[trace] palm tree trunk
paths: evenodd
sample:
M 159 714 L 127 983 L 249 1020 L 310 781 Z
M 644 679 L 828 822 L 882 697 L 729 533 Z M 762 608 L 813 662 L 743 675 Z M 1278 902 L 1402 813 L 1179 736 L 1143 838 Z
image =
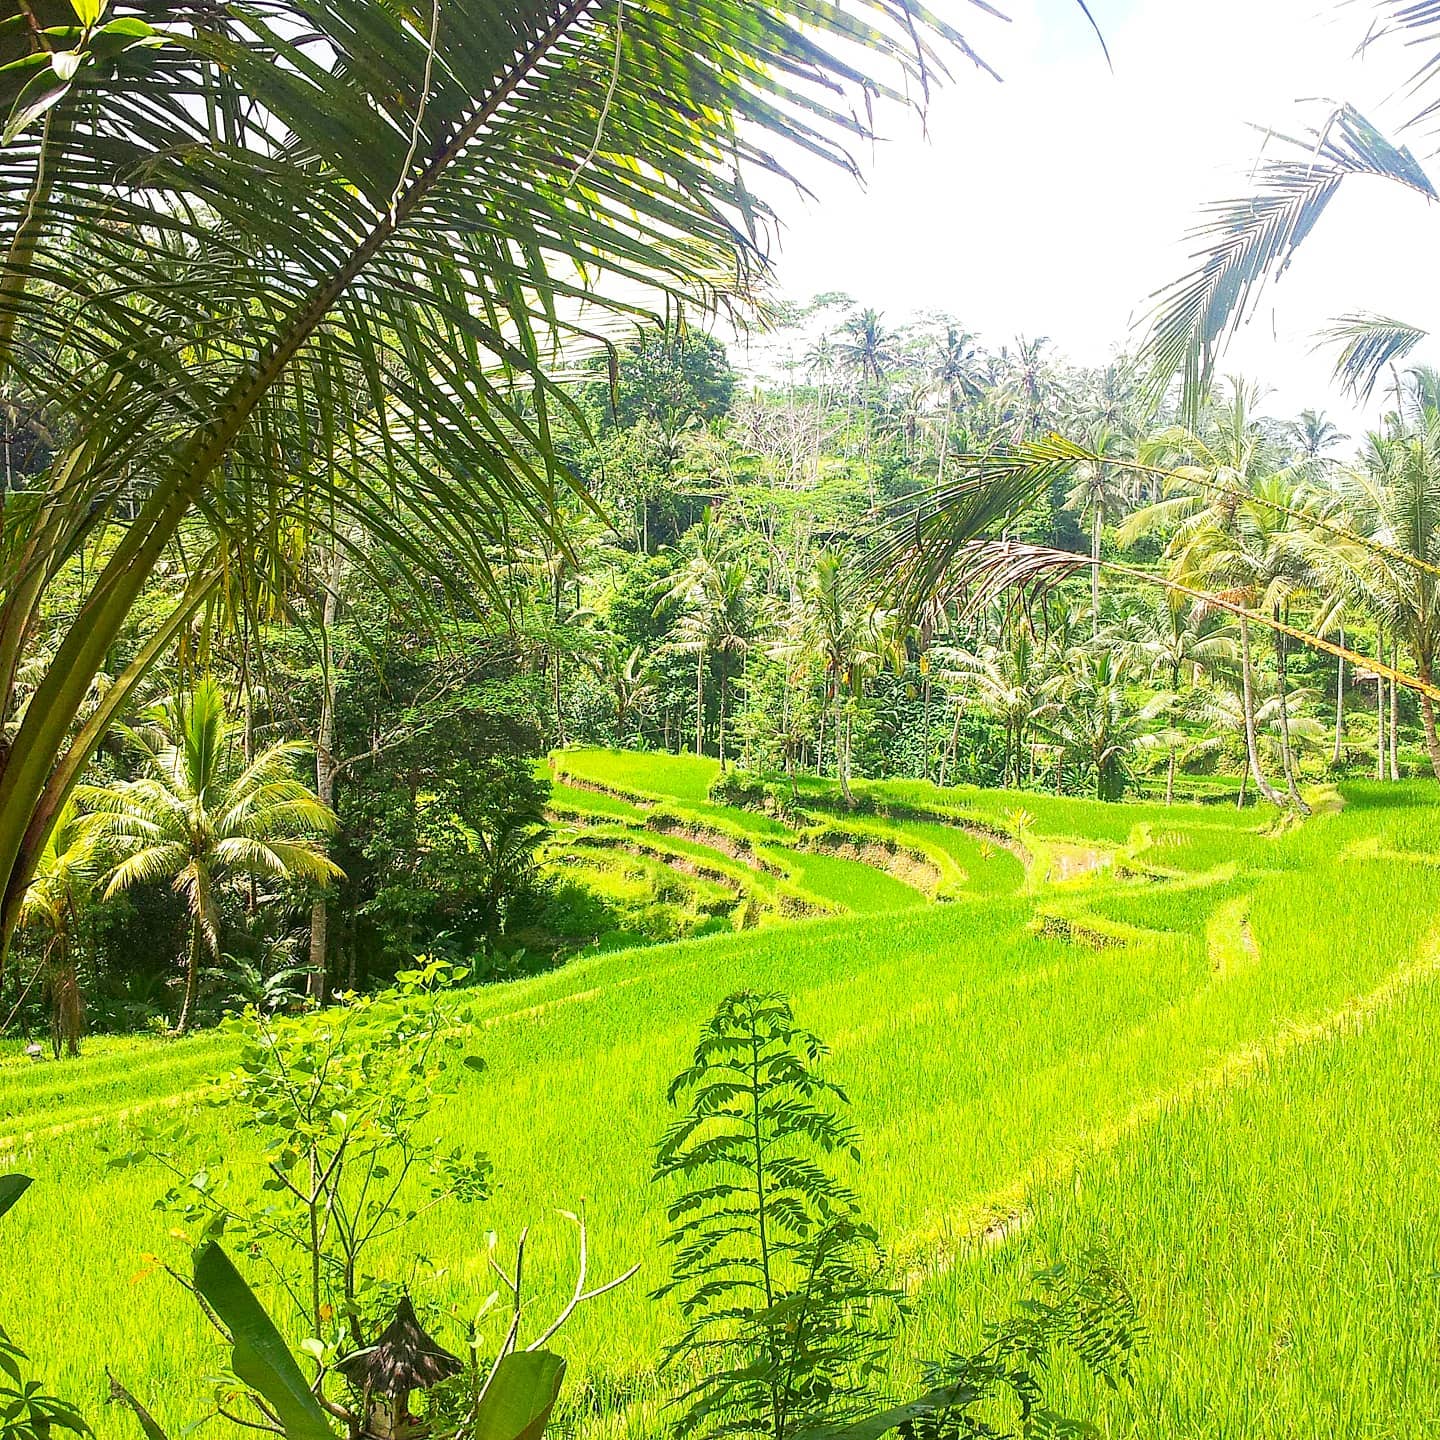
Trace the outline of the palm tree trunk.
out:
M 332 808 L 339 768 L 334 755 L 335 717 L 339 673 L 332 647 L 333 633 L 338 617 L 343 561 L 342 550 L 337 542 L 332 555 L 323 608 L 320 640 L 322 652 L 321 702 L 316 733 L 316 795 L 323 804 Z M 326 998 L 328 950 L 328 903 L 323 889 L 319 889 L 311 905 L 308 971 L 306 981 L 307 997 L 316 1004 L 323 1004 Z
M 1435 777 L 1440 780 L 1440 734 L 1437 734 L 1437 727 L 1434 703 L 1430 695 L 1422 690 L 1420 697 L 1420 702 L 1427 748 Z M 1432 683 L 1432 664 L 1429 656 L 1422 654 L 1418 658 L 1417 668 L 1421 681 L 1428 685 Z
M 1340 656 L 1337 662 L 1337 690 L 1336 699 L 1334 741 L 1332 755 L 1332 766 L 1337 769 L 1342 765 L 1344 753 L 1344 710 L 1345 688 L 1345 666 L 1344 657 Z M 1339 632 L 1339 642 L 1342 648 L 1345 644 L 1343 627 Z
M 706 655 L 703 645 L 698 652 L 696 699 L 697 706 L 695 755 L 703 756 L 704 724 L 704 666 Z
M 848 704 L 845 708 L 844 741 L 842 782 L 842 790 L 847 806 L 854 805 L 850 787 L 850 779 L 852 764 L 852 714 Z
M 1400 778 L 1398 759 L 1398 700 L 1399 686 L 1392 681 L 1390 687 L 1389 712 L 1389 764 L 1390 780 L 1398 782 Z M 1392 667 L 1399 669 L 1400 651 L 1398 636 L 1392 643 L 1391 659 Z
M 871 460 L 872 452 L 872 429 L 873 419 L 869 388 L 868 377 L 866 377 L 863 388 L 862 401 L 864 408 L 864 463 L 871 506 L 875 505 L 877 496 Z
M 69 1058 L 79 1058 L 79 1038 L 83 1030 L 84 1005 L 69 935 L 69 922 L 62 920 L 54 941 L 54 962 L 51 968 L 50 992 L 52 1021 L 52 1048 L 55 1058 L 59 1059 L 63 1051 Z
M 726 735 L 728 678 L 728 662 L 722 662 L 719 689 L 718 743 L 720 767 L 723 774 L 727 768 Z
M 955 717 L 948 746 L 942 753 L 939 781 L 940 788 L 945 788 L 948 770 L 955 766 L 958 761 L 958 742 L 960 725 L 963 713 L 962 706 L 957 702 L 955 708 Z
M 1092 606 L 1092 637 L 1098 639 L 1099 631 L 1100 577 L 1099 564 L 1102 534 L 1102 511 L 1097 503 L 1092 519 L 1091 572 Z
M 1173 805 L 1174 799 L 1177 755 L 1175 747 L 1172 745 L 1169 750 L 1165 799 L 1165 803 L 1168 807 Z
M 1240 620 L 1240 628 L 1242 647 L 1242 708 L 1248 765 L 1257 788 L 1266 799 L 1277 806 L 1283 808 L 1281 798 L 1265 778 L 1260 767 L 1256 731 L 1253 686 L 1253 667 L 1248 620 L 1242 616 Z
M 187 1034 L 192 1024 L 198 989 L 199 969 L 204 946 L 201 924 L 197 916 L 192 922 L 191 942 L 188 953 L 184 994 L 176 1028 L 177 1034 Z
M 1386 684 L 1384 676 L 1377 670 L 1377 705 L 1376 712 L 1377 734 L 1376 781 L 1384 781 L 1387 773 L 1386 740 Z M 1384 652 L 1383 631 L 1377 631 L 1377 666 L 1384 666 Z
M 1311 814 L 1310 808 L 1299 792 L 1296 775 L 1288 709 L 1288 666 L 1287 637 L 1277 630 L 1275 637 L 1277 672 L 1277 688 L 1280 711 L 1280 725 L 1283 772 L 1289 796 L 1296 809 L 1303 815 Z M 1275 618 L 1280 621 L 1281 617 L 1277 611 Z
M 922 778 L 928 781 L 930 776 L 931 723 L 930 719 L 931 701 L 931 680 L 927 669 L 922 688 L 922 735 L 923 739 L 922 758 Z

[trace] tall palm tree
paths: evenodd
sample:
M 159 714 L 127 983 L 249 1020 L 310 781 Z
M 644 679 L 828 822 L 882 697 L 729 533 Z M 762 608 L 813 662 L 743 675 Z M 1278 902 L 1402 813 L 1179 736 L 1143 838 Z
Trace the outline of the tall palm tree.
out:
M 20 908 L 19 925 L 22 930 L 40 932 L 43 949 L 41 964 L 51 1009 L 52 1046 L 58 1059 L 62 1048 L 71 1056 L 77 1056 L 84 1022 L 84 1002 L 74 957 L 74 947 L 80 912 L 99 875 L 100 855 L 96 836 L 77 811 L 73 801 L 67 804 L 46 842 Z
M 1440 658 L 1440 578 L 1430 570 L 1405 563 L 1406 557 L 1440 567 L 1440 409 L 1424 408 L 1413 427 L 1403 423 L 1390 434 L 1371 437 L 1365 469 L 1347 474 L 1342 484 L 1357 526 L 1384 545 L 1385 550 L 1350 548 L 1332 553 L 1332 564 L 1347 569 L 1354 587 L 1377 615 L 1384 629 L 1404 643 L 1421 681 L 1433 681 Z M 1434 699 L 1421 690 L 1420 705 L 1428 753 L 1435 775 L 1440 779 L 1440 747 Z
M 1048 706 L 1055 680 L 1028 624 L 1016 623 L 1011 626 L 1006 644 L 981 647 L 977 652 L 944 651 L 940 661 L 957 688 L 973 690 L 978 707 L 1001 725 L 1004 735 L 1004 783 L 1008 788 L 1021 789 L 1025 776 L 1023 760 L 1028 736 Z
M 274 744 L 247 762 L 240 742 L 239 725 L 226 709 L 223 693 L 214 679 L 207 676 L 154 712 L 149 727 L 133 735 L 144 773 L 133 781 L 107 786 L 79 786 L 75 796 L 86 814 L 85 824 L 113 860 L 103 892 L 106 899 L 137 884 L 166 880 L 185 898 L 190 914 L 190 942 L 185 960 L 183 997 L 176 1028 L 184 1034 L 193 1022 L 201 964 L 221 956 L 224 892 L 242 879 L 303 880 L 322 886 L 341 874 L 319 847 L 318 838 L 334 828 L 334 816 L 295 775 L 305 747 L 289 742 Z
M 1324 459 L 1336 446 L 1350 438 L 1320 410 L 1304 409 L 1297 418 L 1285 427 L 1287 437 L 1301 456 L 1312 461 Z
M 867 306 L 847 319 L 842 326 L 835 350 L 841 367 L 855 375 L 859 380 L 864 421 L 864 460 L 872 503 L 876 493 L 871 461 L 873 426 L 872 386 L 879 387 L 896 361 L 897 334 L 885 327 L 883 313 Z
M 1144 676 L 1151 684 L 1159 684 L 1173 703 L 1164 707 L 1176 721 L 1191 708 L 1195 690 L 1202 676 L 1229 676 L 1238 655 L 1234 628 L 1224 614 L 1164 592 L 1149 609 L 1128 611 L 1103 631 L 1100 640 L 1105 649 L 1116 655 L 1131 674 Z M 1183 751 L 1190 749 L 1190 737 L 1174 723 L 1141 738 L 1142 748 L 1162 751 L 1166 762 L 1166 804 L 1173 803 L 1177 768 Z
M 827 719 L 833 724 L 836 770 L 845 804 L 853 804 L 850 782 L 849 724 L 844 705 L 860 674 L 858 661 L 865 648 L 865 618 L 855 605 L 844 557 L 839 552 L 826 549 L 817 554 L 803 597 L 802 621 L 804 641 L 821 666 L 825 688 L 825 704 L 821 713 L 821 735 L 816 752 L 823 753 L 825 723 Z
M 1184 586 L 1215 591 L 1220 598 L 1248 609 L 1263 596 L 1269 610 L 1284 604 L 1290 592 L 1269 567 L 1294 553 L 1275 546 L 1276 514 L 1265 503 L 1253 504 L 1251 498 L 1269 488 L 1263 498 L 1287 504 L 1294 493 L 1271 434 L 1252 417 L 1257 392 L 1239 380 L 1232 387 L 1228 401 L 1213 411 L 1203 432 L 1179 426 L 1166 429 L 1141 448 L 1143 461 L 1167 460 L 1174 493 L 1130 515 L 1119 530 L 1122 545 L 1156 532 L 1168 536 L 1164 553 L 1171 577 Z M 1283 808 L 1282 798 L 1263 773 L 1255 734 L 1256 672 L 1249 617 L 1239 615 L 1242 708 L 1246 721 L 1247 758 L 1255 785 L 1267 800 Z M 1298 809 L 1304 806 L 1287 763 L 1287 786 Z
M 611 689 L 616 743 L 623 746 L 633 738 L 632 724 L 647 704 L 654 698 L 659 673 L 639 645 L 626 650 L 613 646 L 590 659 L 597 676 Z
M 716 575 L 711 598 L 711 618 L 713 649 L 720 663 L 718 730 L 718 757 L 723 771 L 727 767 L 728 751 L 727 746 L 731 693 L 737 671 L 743 675 L 746 658 L 762 624 L 763 612 L 756 604 L 748 565 L 737 560 L 725 564 Z
M 1092 636 L 1098 636 L 1100 624 L 1100 558 L 1102 533 L 1106 523 L 1121 515 L 1128 494 L 1123 462 L 1133 456 L 1133 447 L 1126 436 L 1102 422 L 1092 429 L 1087 446 L 1095 458 L 1081 463 L 1077 468 L 1076 479 L 1065 499 L 1066 506 L 1089 524 L 1091 535 L 1092 577 Z
M 567 403 L 546 370 L 553 356 L 643 308 L 654 314 L 750 290 L 769 216 L 747 181 L 784 168 L 787 144 L 847 166 L 871 95 L 918 95 L 967 44 L 958 30 L 900 0 L 862 0 L 842 14 L 793 0 L 701 0 L 682 9 L 603 0 L 438 0 L 433 7 L 236 0 L 194 19 L 147 0 L 114 0 L 6 28 L 0 47 L 10 112 L 0 151 L 0 382 L 17 373 L 51 398 L 57 456 L 24 494 L 9 496 L 0 562 L 0 724 L 12 721 L 15 679 L 43 615 L 60 616 L 54 662 L 8 740 L 0 783 L 0 954 L 46 838 L 90 757 L 148 672 L 230 571 L 205 532 L 223 523 L 260 556 L 289 517 L 318 514 L 391 541 L 415 578 L 465 594 L 486 582 L 493 547 L 516 517 L 552 526 L 557 494 L 577 483 L 556 456 L 551 419 Z M 95 715 L 76 726 L 85 693 L 163 561 L 186 577 Z M 364 485 L 338 486 L 328 467 L 303 462 L 338 418 L 353 426 Z M 56 587 L 74 584 L 80 553 L 107 557 L 63 606 L 48 605 Z
M 1044 712 L 1043 727 L 1059 744 L 1063 753 L 1090 779 L 1095 799 L 1113 801 L 1121 799 L 1132 777 L 1131 760 L 1150 722 L 1170 709 L 1173 698 L 1167 694 L 1154 695 L 1139 709 L 1131 704 L 1126 661 L 1114 651 L 1092 648 L 1075 651 L 1065 673 L 1053 687 L 1054 701 Z
M 714 644 L 716 607 L 723 587 L 722 573 L 730 562 L 730 540 L 708 507 L 700 523 L 687 531 L 676 551 L 685 557 L 676 572 L 658 586 L 657 610 L 676 606 L 680 614 L 672 633 L 677 650 L 696 656 L 696 698 L 695 755 L 704 754 L 706 703 L 705 681 Z
M 966 398 L 977 398 L 981 391 L 976 372 L 976 347 L 974 335 L 947 324 L 945 338 L 937 344 L 929 368 L 928 380 L 933 390 L 941 399 L 943 410 L 942 429 L 938 450 L 936 483 L 943 486 L 953 422 L 958 405 Z

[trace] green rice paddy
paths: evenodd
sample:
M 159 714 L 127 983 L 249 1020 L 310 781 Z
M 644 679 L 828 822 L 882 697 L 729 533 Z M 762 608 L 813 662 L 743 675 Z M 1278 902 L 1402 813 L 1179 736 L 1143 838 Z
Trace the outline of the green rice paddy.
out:
M 1431 785 L 1348 785 L 1303 826 L 1270 834 L 1269 816 L 1222 805 L 1116 806 L 905 783 L 859 786 L 864 814 L 849 818 L 818 785 L 784 818 L 708 805 L 713 761 L 571 750 L 556 757 L 554 863 L 645 897 L 668 885 L 675 910 L 724 922 L 728 934 L 588 955 L 535 978 L 469 992 L 464 1002 L 487 1065 L 434 1122 L 491 1153 L 500 1187 L 491 1201 L 426 1217 L 408 1241 L 430 1264 L 394 1257 L 395 1274 L 464 1322 L 486 1298 L 486 1232 L 511 1240 L 531 1224 L 534 1313 L 543 1314 L 568 1283 L 570 1230 L 555 1211 L 586 1202 L 597 1274 L 640 1262 L 637 1280 L 582 1312 L 564 1336 L 571 1367 L 567 1418 L 583 1435 L 660 1434 L 667 1426 L 655 1363 L 677 1317 L 645 1295 L 664 1275 L 662 1198 L 648 1183 L 650 1151 L 668 1117 L 663 1094 L 714 1002 L 740 985 L 788 992 L 801 1022 L 832 1043 L 829 1071 L 850 1093 L 866 1160 L 853 1179 L 915 1304 L 896 1351 L 897 1375 L 912 1379 L 922 1358 L 973 1343 L 1041 1266 L 1103 1243 L 1132 1285 L 1149 1334 L 1131 1386 L 1102 1394 L 1062 1365 L 1057 1396 L 1112 1437 L 1428 1437 L 1440 1422 L 1440 1112 L 1440 833 Z M 40 1183 L 0 1230 L 2 1317 L 42 1360 L 46 1381 L 84 1401 L 101 1434 L 126 1433 L 118 1413 L 101 1409 L 107 1365 L 167 1423 L 201 1410 L 217 1348 L 188 1298 L 144 1256 L 185 1254 L 155 1202 L 165 1182 L 147 1169 L 107 1170 L 102 1145 L 122 1148 L 147 1113 L 180 1110 L 199 1154 L 219 1149 L 244 1172 L 247 1143 L 228 1112 L 198 1103 L 229 1061 L 228 1040 L 211 1034 L 185 1041 L 93 1040 L 79 1063 L 0 1060 L 0 1170 L 23 1169 Z

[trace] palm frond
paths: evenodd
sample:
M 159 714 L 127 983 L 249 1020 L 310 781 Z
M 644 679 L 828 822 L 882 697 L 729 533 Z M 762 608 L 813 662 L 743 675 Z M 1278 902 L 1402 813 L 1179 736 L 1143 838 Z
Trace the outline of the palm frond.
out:
M 1213 478 L 1198 466 L 1169 467 L 1136 461 L 1127 462 L 1127 469 L 1159 479 L 1169 487 L 1179 487 L 1228 498 L 1238 504 L 1296 521 L 1304 528 L 1316 530 L 1401 566 L 1440 579 L 1440 565 L 1428 559 L 1423 547 L 1400 548 L 1376 533 L 1367 534 L 1311 503 L 1292 503 L 1295 498 L 1287 486 L 1242 486 L 1230 481 Z M 1176 496 L 1146 508 L 1155 512 L 1154 524 L 1143 511 L 1133 512 L 1121 529 L 1122 541 L 1170 527 L 1184 514 L 1185 496 Z M 1057 436 L 1030 448 L 1057 461 L 1093 462 L 1098 458 L 1086 447 Z M 1285 481 L 1288 472 L 1278 472 L 1275 479 Z M 1440 442 L 1440 424 L 1437 424 L 1436 439 Z
M 219 840 L 214 848 L 215 862 L 227 872 L 261 875 L 276 879 L 298 878 L 321 884 L 344 877 L 340 868 L 303 839 L 288 840 L 271 837 L 231 836 Z
M 1052 443 L 1026 443 L 1004 454 L 961 456 L 954 462 L 960 478 L 931 489 L 913 511 L 894 521 L 870 551 L 865 569 L 883 595 L 913 611 L 943 589 L 953 558 L 1012 521 L 1052 485 L 1067 478 L 1075 460 L 1069 452 L 1057 453 Z
M 103 897 L 108 900 L 137 884 L 154 883 L 172 878 L 188 858 L 180 845 L 162 844 L 135 849 L 116 864 L 108 875 Z
M 1225 343 L 1247 316 L 1266 281 L 1278 280 L 1348 177 L 1367 176 L 1385 179 L 1433 201 L 1440 198 L 1425 171 L 1408 148 L 1393 143 L 1353 107 L 1343 106 L 1305 140 L 1281 140 L 1295 152 L 1293 157 L 1269 162 L 1259 169 L 1257 190 L 1249 196 L 1213 204 L 1189 238 L 1200 243 L 1192 258 L 1196 263 L 1188 273 L 1157 294 L 1143 353 L 1151 371 L 1153 390 L 1158 393 L 1178 376 L 1183 380 L 1183 407 L 1192 421 L 1200 399 L 1213 380 L 1218 357 Z
M 1324 333 L 1322 338 L 1341 347 L 1334 365 L 1335 379 L 1359 399 L 1368 400 L 1384 371 L 1410 355 L 1429 336 L 1427 331 L 1401 321 L 1373 314 L 1357 313 L 1338 317 Z
M 1432 120 L 1440 109 L 1440 99 L 1424 98 L 1440 77 L 1440 5 L 1434 0 L 1373 0 L 1384 20 L 1372 29 L 1365 42 L 1365 48 L 1383 38 L 1398 35 L 1407 46 L 1420 50 L 1425 57 L 1409 79 L 1409 93 L 1422 99 L 1422 106 L 1407 123 L 1407 127 L 1422 125 Z
M 974 541 L 956 555 L 947 582 L 953 594 L 963 597 L 962 614 L 971 614 L 998 601 L 1025 607 L 1074 576 L 1095 568 L 1141 584 L 1162 587 L 1171 594 L 1180 595 L 1209 610 L 1224 612 L 1311 648 L 1383 676 L 1403 688 L 1440 700 L 1440 686 L 1400 671 L 1328 639 L 1284 622 L 1271 612 L 1252 608 L 1231 593 L 1207 590 L 1162 574 L 1107 560 L 1094 561 L 1089 556 L 1045 546 L 1004 541 Z
M 161 556 L 177 555 L 182 527 L 200 521 L 227 532 L 229 554 L 262 557 L 269 539 L 292 520 L 382 539 L 407 569 L 454 594 L 491 582 L 491 542 L 514 520 L 563 540 L 557 514 L 580 483 L 556 457 L 554 418 L 575 406 L 551 375 L 561 358 L 632 317 L 748 304 L 766 275 L 764 246 L 774 218 L 754 186 L 792 177 L 793 156 L 812 156 L 851 170 L 877 98 L 916 106 L 952 57 L 976 55 L 952 21 L 908 0 L 813 6 L 806 0 L 695 0 L 682 6 L 593 0 L 439 0 L 436 38 L 405 9 L 373 0 L 234 0 L 195 22 L 146 0 L 112 0 L 105 26 L 144 26 L 145 45 L 104 50 L 64 24 L 52 39 L 76 50 L 78 69 L 44 122 L 26 101 L 0 154 L 0 360 L 78 441 L 28 502 L 32 522 L 0 539 L 0 708 L 9 700 L 9 674 L 50 584 L 81 542 L 101 536 L 108 552 L 13 738 L 0 797 L 0 879 L 16 904 L 40 840 L 29 831 L 89 686 Z M 50 62 L 37 52 L 24 76 Z

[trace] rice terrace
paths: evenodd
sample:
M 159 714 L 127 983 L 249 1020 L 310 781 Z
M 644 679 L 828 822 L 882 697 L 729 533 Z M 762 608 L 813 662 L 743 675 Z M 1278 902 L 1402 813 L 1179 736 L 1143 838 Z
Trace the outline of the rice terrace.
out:
M 1440 198 L 1440 3 L 1391 0 L 903 0 L 0 0 L 0 1440 L 1332 1440 L 1430 1440 L 1440 1423 L 1440 369 L 1429 233 Z
M 1425 785 L 1347 784 L 1304 826 L 1281 831 L 1231 807 L 1099 804 L 893 781 L 863 787 L 874 813 L 837 822 L 830 793 L 788 824 L 703 800 L 713 761 L 580 750 L 556 756 L 557 863 L 602 841 L 618 883 L 632 858 L 665 868 L 677 893 L 713 887 L 759 913 L 753 928 L 646 949 L 613 951 L 473 996 L 464 1013 L 488 1065 L 446 1106 L 444 1127 L 482 1136 L 503 1183 L 493 1200 L 416 1233 L 418 1292 L 463 1314 L 484 1284 L 485 1234 L 535 1224 L 536 1304 L 563 1281 L 569 1227 L 540 1217 L 585 1202 L 598 1260 L 615 1268 L 645 1258 L 638 1284 L 657 1283 L 664 1210 L 648 1181 L 646 1145 L 665 1125 L 664 1089 L 713 1003 L 737 986 L 790 993 L 803 1019 L 824 1028 L 865 1140 L 856 1184 L 912 1294 L 913 1312 L 898 1342 L 906 1363 L 969 1338 L 1020 1295 L 1046 1258 L 1103 1243 L 1127 1277 L 1148 1330 L 1134 1385 L 1114 1394 L 1066 1370 L 1058 1388 L 1109 1434 L 1323 1434 L 1340 1418 L 1370 1433 L 1335 1385 L 1398 1416 L 1430 1414 L 1440 1359 L 1427 1341 L 1440 1314 L 1432 1267 L 1440 1219 L 1425 1219 L 1440 1135 L 1414 1123 L 1439 1079 L 1440 841 Z M 60 1292 L 70 1321 L 51 1379 L 80 1394 L 107 1365 L 144 1390 L 163 1419 L 198 1405 L 211 1341 L 204 1322 L 144 1252 L 179 1247 L 152 1209 L 167 1176 L 106 1168 L 107 1155 L 146 1114 L 186 1106 L 196 1171 L 214 1150 L 243 1165 L 247 1141 L 224 1111 L 204 1108 L 206 1081 L 234 1059 L 228 1037 L 98 1042 L 65 1070 L 10 1061 L 0 1072 L 5 1155 L 73 1197 L 61 1246 L 44 1211 L 13 1216 L 2 1285 L 18 1333 L 45 1334 Z M 658 1422 L 653 1362 L 671 1320 L 618 1291 L 584 1314 L 569 1333 L 575 1420 L 588 1433 L 641 1431 Z M 1062 856 L 1085 853 L 1095 862 L 1070 880 L 1051 880 Z M 44 1291 L 25 1280 L 34 1253 L 46 1253 Z M 803 902 L 815 918 L 784 919 L 782 894 Z

